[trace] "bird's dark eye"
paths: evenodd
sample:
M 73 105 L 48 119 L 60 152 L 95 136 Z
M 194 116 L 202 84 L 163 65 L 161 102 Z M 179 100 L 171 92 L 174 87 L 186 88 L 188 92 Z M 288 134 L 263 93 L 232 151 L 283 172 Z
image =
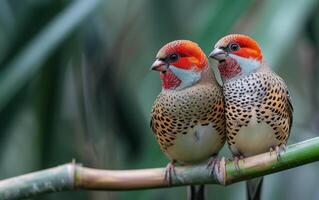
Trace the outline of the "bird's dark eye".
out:
M 177 54 L 172 54 L 169 56 L 169 60 L 173 62 L 177 60 L 179 59 L 177 58 L 179 58 Z
M 230 51 L 234 51 L 232 52 L 237 51 L 241 48 L 240 47 L 237 43 L 231 43 L 229 46 Z

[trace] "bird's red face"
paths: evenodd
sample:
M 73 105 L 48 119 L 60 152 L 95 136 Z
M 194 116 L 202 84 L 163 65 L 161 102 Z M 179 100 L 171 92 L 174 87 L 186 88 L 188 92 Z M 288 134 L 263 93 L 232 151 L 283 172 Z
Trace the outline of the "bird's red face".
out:
M 160 49 L 156 57 L 156 59 L 151 68 L 153 70 L 159 71 L 163 89 L 168 89 L 172 90 L 177 89 L 182 89 L 186 87 L 190 86 L 196 83 L 201 77 L 201 72 L 208 67 L 208 61 L 205 55 L 197 44 L 191 41 L 185 40 L 176 40 L 165 45 Z
M 233 34 L 226 36 L 219 40 L 216 44 L 214 48 L 209 57 L 216 59 L 218 62 L 218 68 L 223 79 L 225 80 L 241 75 L 247 74 L 255 70 L 260 67 L 263 57 L 261 50 L 257 42 L 248 36 L 239 34 Z

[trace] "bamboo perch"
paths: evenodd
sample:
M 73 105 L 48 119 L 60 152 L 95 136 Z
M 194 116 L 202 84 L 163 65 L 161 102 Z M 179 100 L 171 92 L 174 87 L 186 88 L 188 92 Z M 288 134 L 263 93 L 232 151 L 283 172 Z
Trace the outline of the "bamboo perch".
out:
M 0 200 L 19 199 L 34 196 L 45 193 L 79 189 L 86 190 L 129 190 L 170 187 L 164 180 L 165 168 L 144 169 L 134 170 L 103 170 L 87 168 L 73 162 L 71 163 L 48 169 L 0 181 Z M 289 146 L 281 155 L 278 161 L 275 152 L 271 153 L 266 153 L 251 157 L 239 161 L 239 170 L 235 168 L 234 162 L 222 159 L 220 163 L 220 168 L 211 175 L 205 164 L 190 166 L 176 167 L 176 173 L 172 178 L 172 186 L 179 186 L 193 184 L 218 184 L 227 185 L 252 178 L 269 174 L 299 166 L 319 160 L 319 136 L 312 139 Z

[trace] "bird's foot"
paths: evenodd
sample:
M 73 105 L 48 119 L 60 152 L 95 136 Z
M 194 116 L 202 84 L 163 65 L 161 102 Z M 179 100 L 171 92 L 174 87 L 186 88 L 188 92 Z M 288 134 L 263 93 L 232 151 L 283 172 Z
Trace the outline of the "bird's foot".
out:
M 273 151 L 274 152 L 276 153 L 277 161 L 280 161 L 281 157 L 281 155 L 284 151 L 285 153 L 286 147 L 286 145 L 284 144 L 281 145 L 273 147 L 275 148 L 271 147 L 270 150 L 270 155 Z
M 170 187 L 172 184 L 172 175 L 173 175 L 177 174 L 175 172 L 175 165 L 176 161 L 172 160 L 174 161 L 169 162 L 166 167 L 165 174 L 165 179 L 164 177 L 165 181 L 169 184 Z
M 239 162 L 241 160 L 245 158 L 241 155 L 238 156 L 234 156 L 233 159 L 233 160 L 235 167 L 235 169 L 238 173 L 240 171 Z
M 213 175 L 213 173 L 218 174 L 220 169 L 220 161 L 221 161 L 219 157 L 217 156 L 219 155 L 215 155 L 211 156 L 206 167 L 206 169 L 209 169 L 210 173 L 210 175 Z M 217 172 L 215 171 L 216 169 L 217 171 Z

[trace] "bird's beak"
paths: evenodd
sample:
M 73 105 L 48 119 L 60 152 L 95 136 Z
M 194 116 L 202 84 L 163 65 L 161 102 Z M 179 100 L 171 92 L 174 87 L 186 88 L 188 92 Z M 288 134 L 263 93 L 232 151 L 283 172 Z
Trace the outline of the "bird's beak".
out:
M 225 60 L 227 56 L 227 52 L 224 50 L 219 48 L 215 48 L 209 55 L 209 57 L 215 59 L 219 61 L 221 61 Z
M 161 72 L 167 71 L 168 67 L 168 64 L 162 60 L 158 59 L 156 59 L 152 65 L 150 69 L 152 70 L 159 71 L 163 71 Z

